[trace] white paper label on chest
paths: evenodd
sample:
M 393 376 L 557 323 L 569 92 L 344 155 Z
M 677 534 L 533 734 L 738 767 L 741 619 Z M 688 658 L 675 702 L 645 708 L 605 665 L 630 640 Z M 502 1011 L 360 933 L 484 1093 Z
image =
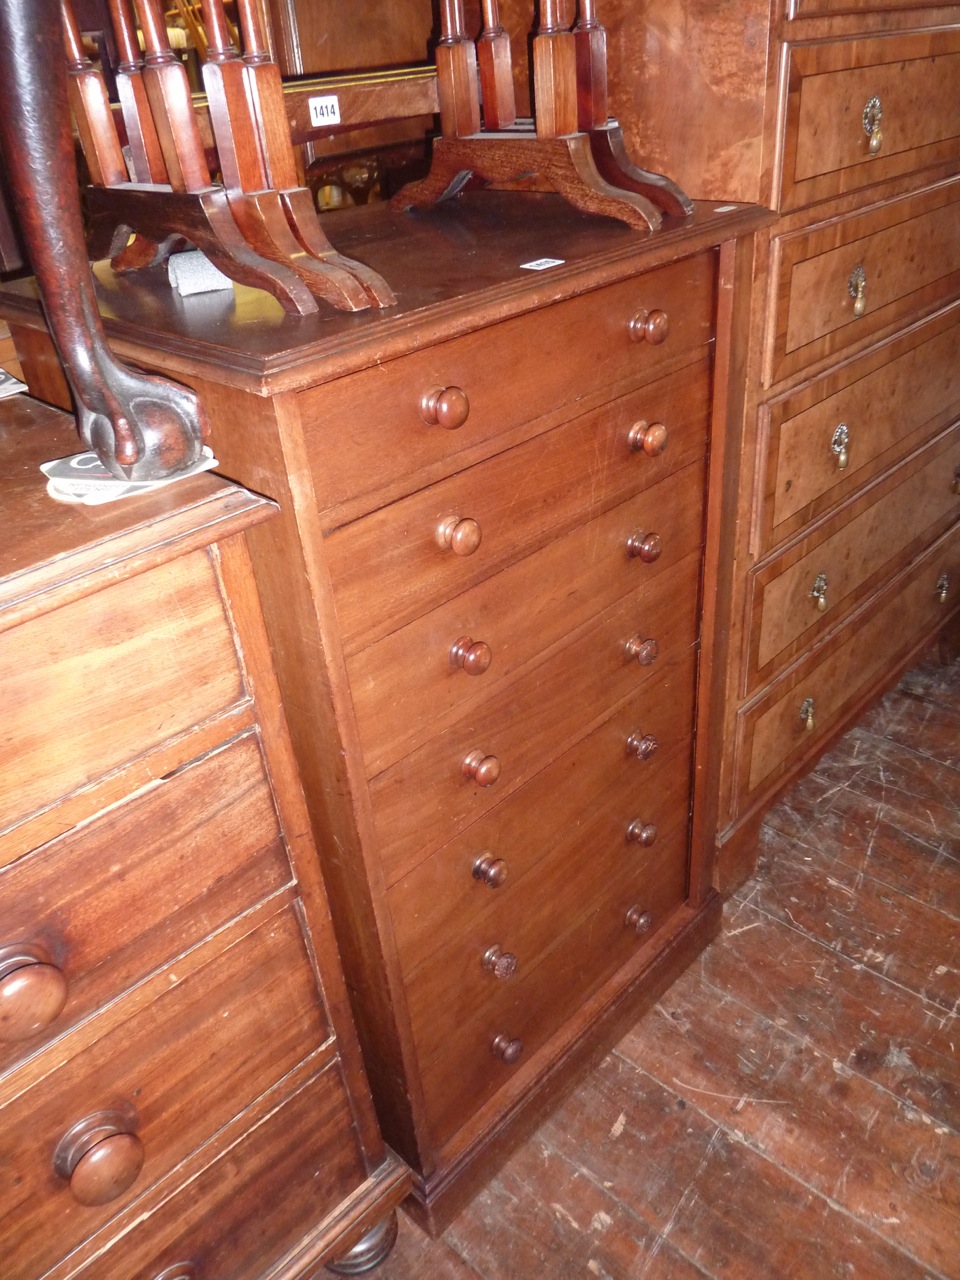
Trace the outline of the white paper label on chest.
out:
M 311 125 L 316 128 L 341 123 L 341 118 L 338 98 L 336 94 L 315 97 L 311 97 L 308 101 Z

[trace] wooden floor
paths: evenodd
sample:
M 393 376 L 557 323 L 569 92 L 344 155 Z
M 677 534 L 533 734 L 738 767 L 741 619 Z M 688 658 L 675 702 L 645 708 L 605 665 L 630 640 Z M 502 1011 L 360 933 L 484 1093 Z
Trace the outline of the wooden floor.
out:
M 723 935 L 520 1151 L 439 1240 L 431 1241 L 404 1217 L 396 1250 L 376 1274 L 379 1280 L 602 1280 L 726 1278 L 741 1280 L 959 1280 L 960 1271 L 960 662 L 943 669 L 932 660 L 919 665 L 771 812 L 763 830 L 760 871 L 727 906 Z

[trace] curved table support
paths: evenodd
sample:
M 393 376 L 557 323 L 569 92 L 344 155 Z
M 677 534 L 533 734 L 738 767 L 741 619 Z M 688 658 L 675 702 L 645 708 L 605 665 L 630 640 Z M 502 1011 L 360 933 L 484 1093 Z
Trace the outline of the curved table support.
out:
M 77 172 L 69 122 L 63 40 L 58 0 L 0 0 L 0 146 L 22 229 L 52 335 L 76 398 L 80 436 L 111 472 L 123 478 L 141 480 L 163 479 L 197 462 L 206 432 L 203 411 L 192 391 L 165 380 L 138 374 L 117 362 L 106 345 L 84 243 Z

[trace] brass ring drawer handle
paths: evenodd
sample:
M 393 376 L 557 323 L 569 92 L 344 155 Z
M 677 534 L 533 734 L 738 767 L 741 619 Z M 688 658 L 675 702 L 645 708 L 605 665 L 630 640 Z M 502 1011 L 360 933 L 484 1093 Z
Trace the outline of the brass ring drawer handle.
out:
M 663 453 L 668 444 L 668 431 L 665 424 L 658 422 L 650 423 L 644 420 L 639 420 L 630 427 L 627 437 L 628 445 L 633 452 L 641 452 L 650 457 L 656 457 Z
M 949 576 L 946 572 L 942 572 L 939 576 L 935 590 L 935 594 L 938 601 L 942 606 L 947 602 L 950 586 Z
M 456 556 L 470 556 L 480 547 L 482 535 L 479 523 L 471 518 L 461 518 L 455 515 L 446 518 L 439 523 L 435 531 L 435 539 L 439 547 L 444 550 L 452 550 Z
M 153 1278 L 153 1280 L 198 1280 L 198 1273 L 193 1265 L 189 1263 L 177 1263 L 165 1269 Z
M 481 959 L 482 967 L 499 980 L 505 980 L 511 978 L 518 970 L 518 960 L 516 954 L 504 951 L 498 944 L 487 948 Z
M 75 1124 L 61 1139 L 54 1154 L 54 1171 L 69 1184 L 69 1188 L 75 1200 L 84 1206 L 98 1206 L 107 1204 L 123 1195 L 135 1183 L 143 1165 L 144 1147 L 134 1131 L 134 1114 L 111 1110 L 94 1113 Z
M 651 930 L 653 923 L 653 915 L 650 911 L 644 910 L 635 904 L 626 912 L 624 925 L 638 934 L 645 934 Z
M 849 460 L 849 429 L 846 423 L 840 422 L 832 436 L 830 447 L 837 460 L 837 469 L 841 471 L 847 468 Z
M 427 425 L 437 425 L 449 430 L 459 429 L 466 421 L 470 410 L 469 398 L 462 388 L 455 386 L 435 388 L 422 394 L 419 403 L 420 416 Z
M 65 1005 L 68 994 L 67 980 L 61 970 L 51 963 L 45 951 L 32 945 L 0 947 L 0 1042 L 16 1042 L 28 1040 L 38 1035 L 55 1021 Z
M 827 607 L 827 598 L 828 582 L 826 574 L 822 573 L 817 575 L 810 593 L 811 597 L 815 600 L 818 612 L 824 612 Z
M 868 140 L 868 151 L 871 156 L 877 155 L 880 151 L 882 146 L 882 132 L 880 126 L 883 114 L 882 105 L 878 96 L 872 96 L 865 105 L 862 117 L 863 128 Z
M 807 696 L 801 705 L 799 715 L 806 731 L 811 733 L 816 728 L 815 715 L 814 698 Z
M 489 645 L 482 641 L 474 641 L 470 636 L 462 636 L 451 647 L 449 656 L 451 667 L 462 670 L 469 675 L 476 676 L 484 674 L 489 668 L 492 661 L 492 651 Z
M 484 853 L 474 863 L 472 869 L 472 877 L 493 889 L 501 887 L 508 877 L 508 866 L 504 860 L 495 858 L 492 854 Z
M 661 345 L 666 339 L 669 332 L 669 318 L 667 313 L 661 309 L 639 310 L 629 321 L 628 330 L 631 339 L 636 342 L 646 342 L 652 345 Z
M 864 315 L 866 308 L 865 290 L 867 281 L 865 270 L 862 264 L 858 264 L 850 274 L 847 283 L 848 292 L 854 300 L 854 316 L 858 318 Z

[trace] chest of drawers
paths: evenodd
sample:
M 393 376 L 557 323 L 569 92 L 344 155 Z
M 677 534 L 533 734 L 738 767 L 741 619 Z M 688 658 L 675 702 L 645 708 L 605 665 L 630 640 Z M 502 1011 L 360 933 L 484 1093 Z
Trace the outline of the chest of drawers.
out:
M 707 941 L 720 921 L 708 857 L 718 743 L 702 730 L 716 704 L 720 652 L 712 626 L 726 562 L 725 483 L 735 487 L 736 445 L 725 429 L 740 319 L 733 302 L 758 210 L 701 207 L 694 219 L 647 240 L 610 221 L 580 216 L 554 198 L 489 195 L 409 218 L 382 211 L 341 223 L 341 240 L 388 277 L 401 300 L 397 314 L 290 321 L 266 304 L 217 340 L 154 292 L 165 324 L 123 336 L 138 363 L 174 370 L 203 394 L 224 472 L 280 502 L 281 516 L 248 535 L 383 1133 L 414 1169 L 415 1212 L 434 1231 L 445 1223 L 515 1141 Z M 105 298 L 142 326 L 134 292 L 103 275 Z M 558 262 L 542 273 L 522 269 L 545 256 Z
M 150 1277 L 183 1280 L 257 1280 L 266 1274 L 299 1280 L 323 1267 L 375 1263 L 389 1249 L 395 1207 L 406 1191 L 405 1170 L 381 1143 L 360 1062 L 318 868 L 242 538 L 276 511 L 264 499 L 205 475 L 136 500 L 97 508 L 65 507 L 47 497 L 38 464 L 79 450 L 71 418 L 29 400 L 5 401 L 0 429 L 0 470 L 7 532 L 0 562 L 0 692 L 4 713 L 0 816 L 0 1243 L 9 1280 Z
M 744 465 L 730 620 L 735 658 L 728 672 L 718 880 L 730 888 L 753 869 L 756 826 L 766 807 L 899 673 L 921 646 L 956 621 L 960 595 L 956 569 L 960 524 L 960 391 L 957 341 L 960 291 L 960 7 L 804 0 L 719 6 L 694 2 L 670 14 L 652 2 L 620 7 L 614 23 L 619 113 L 635 136 L 637 152 L 678 178 L 694 195 L 758 200 L 780 210 L 779 222 L 758 239 L 750 352 L 745 366 Z M 687 88 L 679 100 L 661 95 L 662 82 L 682 77 Z M 692 156 L 686 142 L 695 130 L 702 150 Z

